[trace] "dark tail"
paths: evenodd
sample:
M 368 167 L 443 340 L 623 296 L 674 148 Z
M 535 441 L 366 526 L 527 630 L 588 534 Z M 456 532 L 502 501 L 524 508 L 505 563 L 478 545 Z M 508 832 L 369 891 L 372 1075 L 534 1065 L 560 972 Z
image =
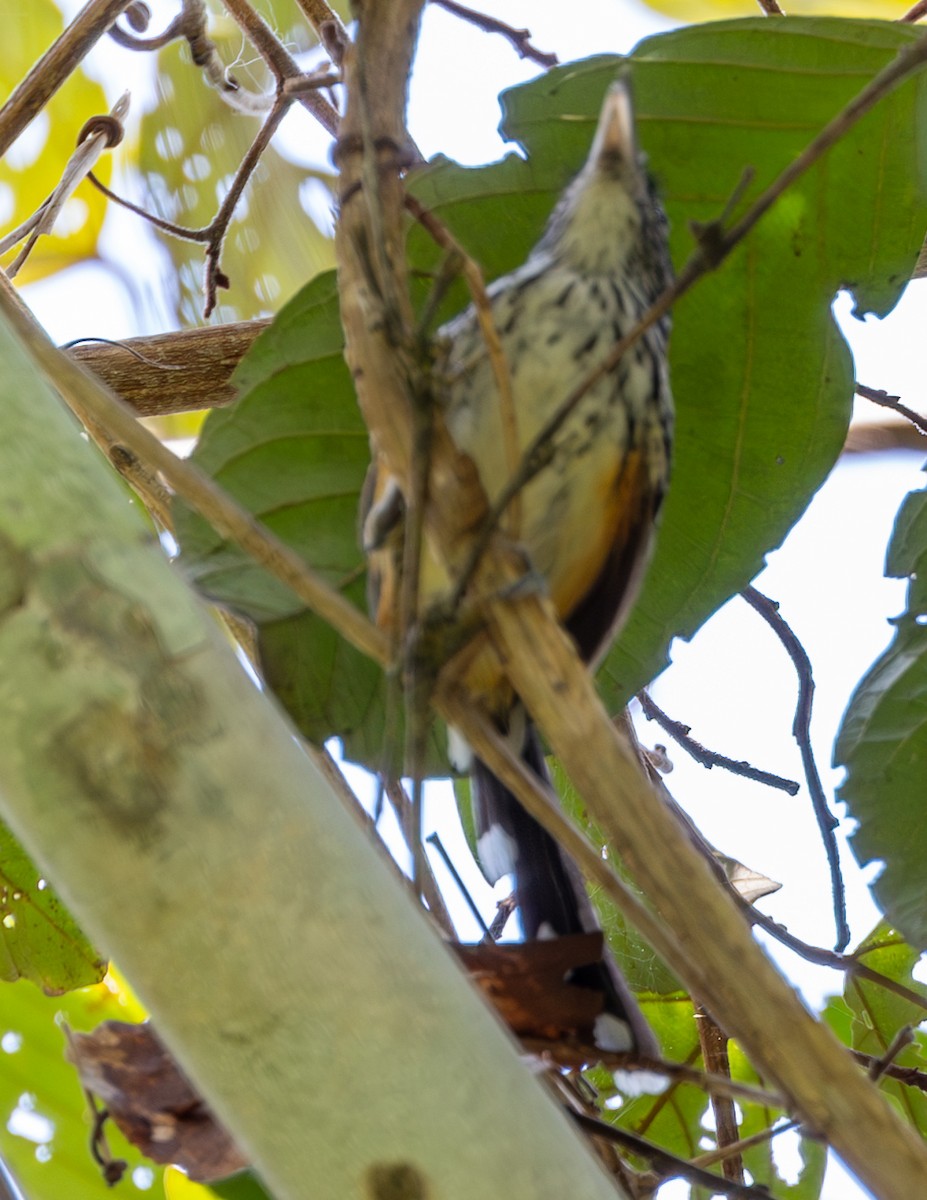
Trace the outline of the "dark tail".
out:
M 555 841 L 481 761 L 473 761 L 474 812 L 480 862 L 492 883 L 508 873 L 514 878 L 514 892 L 526 941 L 598 931 L 600 927 L 578 870 Z M 602 961 L 575 969 L 569 982 L 575 986 L 597 990 L 604 996 L 603 1016 L 596 1021 L 595 1039 L 601 1050 L 631 1050 L 642 1056 L 658 1057 L 657 1043 L 629 987 L 606 949 Z M 524 761 L 546 784 L 550 782 L 536 730 L 528 723 L 522 755 Z

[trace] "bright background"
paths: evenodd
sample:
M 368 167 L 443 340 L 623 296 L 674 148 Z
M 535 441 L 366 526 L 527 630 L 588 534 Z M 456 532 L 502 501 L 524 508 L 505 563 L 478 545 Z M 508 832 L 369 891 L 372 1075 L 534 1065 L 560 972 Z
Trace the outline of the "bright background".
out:
M 889 619 L 903 608 L 903 583 L 882 578 L 883 558 L 895 513 L 906 492 L 922 487 L 922 455 L 911 451 L 845 456 L 781 549 L 772 555 L 756 586 L 775 599 L 810 655 L 815 675 L 814 743 L 825 785 L 831 796 L 840 776 L 830 768 L 831 747 L 843 710 L 856 683 L 891 638 Z M 803 780 L 798 752 L 790 732 L 796 694 L 795 672 L 773 635 L 745 603 L 735 598 L 687 644 L 675 644 L 672 664 L 653 688 L 653 697 L 670 715 L 687 723 L 702 744 L 782 775 Z M 831 947 L 834 936 L 827 871 L 805 787 L 794 799 L 715 769 L 708 772 L 670 744 L 674 769 L 666 783 L 715 846 L 783 884 L 781 891 L 759 903 L 761 908 L 809 943 Z M 541 68 L 519 59 L 505 40 L 481 32 L 435 7 L 427 8 L 411 95 L 410 130 L 426 156 L 440 152 L 474 166 L 508 153 L 497 133 L 499 90 L 536 76 Z M 672 25 L 634 0 L 577 0 L 568 9 L 553 0 L 488 0 L 484 7 L 514 27 L 530 27 L 535 47 L 556 51 L 562 62 L 600 52 L 626 52 L 641 38 Z M 118 275 L 91 264 L 26 289 L 26 297 L 57 342 L 92 335 L 117 338 L 166 328 L 155 288 L 135 305 Z M 854 353 L 859 381 L 900 395 L 909 406 L 923 408 L 921 346 L 927 311 L 927 291 L 915 282 L 886 321 L 855 321 L 848 297 L 837 298 L 836 311 Z M 135 218 L 115 210 L 107 219 L 104 245 L 111 260 L 131 254 L 134 274 L 166 270 L 161 253 Z M 106 85 L 109 101 L 131 85 L 136 116 L 153 95 L 141 55 L 130 56 L 105 43 L 93 57 L 94 71 Z M 300 162 L 328 168 L 328 138 L 300 112 L 286 119 L 281 145 Z M 812 967 L 773 944 L 770 951 L 814 1007 L 843 986 L 839 974 Z M 862 939 L 878 919 L 865 883 L 872 873 L 860 871 L 848 849 L 843 854 L 853 944 Z M 431 789 L 429 816 L 447 846 L 460 850 L 448 788 Z M 862 1193 L 836 1165 L 824 1186 L 824 1200 L 851 1200 Z M 154 0 L 152 28 L 159 30 L 176 10 L 175 4 Z M 494 897 L 471 869 L 465 877 L 490 914 Z M 638 724 L 645 746 L 668 740 L 656 726 L 643 721 Z M 784 1137 L 775 1142 L 780 1165 L 786 1169 L 794 1148 Z M 667 1200 L 688 1194 L 681 1183 L 662 1190 Z M 80 7 L 79 0 L 61 0 L 68 17 Z M 461 912 L 462 935 L 475 932 Z M 247 73 L 247 60 L 235 69 Z

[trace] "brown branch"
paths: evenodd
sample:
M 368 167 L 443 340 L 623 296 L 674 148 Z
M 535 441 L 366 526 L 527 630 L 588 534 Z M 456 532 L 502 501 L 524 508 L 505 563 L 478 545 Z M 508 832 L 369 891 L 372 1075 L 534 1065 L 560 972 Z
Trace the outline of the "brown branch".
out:
M 26 309 L 4 276 L 0 273 L 0 307 L 27 348 L 42 365 L 48 379 L 84 424 L 101 428 L 111 440 L 130 449 L 147 467 L 160 473 L 172 489 L 202 515 L 222 536 L 234 542 L 291 589 L 304 603 L 345 636 L 349 642 L 382 666 L 388 662 L 388 641 L 354 605 L 324 581 L 304 560 L 191 462 L 178 458 L 141 424 L 98 380 L 56 349 Z
M 96 43 L 131 2 L 131 0 L 90 0 L 15 89 L 0 111 L 0 157 L 4 156 L 12 144 L 73 72 Z
M 95 186 L 110 199 L 166 233 L 184 240 L 205 244 L 204 316 L 208 318 L 214 310 L 218 289 L 230 287 L 230 281 L 221 268 L 220 262 L 223 243 L 242 193 L 290 106 L 296 98 L 280 93 L 237 169 L 231 186 L 223 199 L 218 211 L 208 225 L 198 229 L 185 227 L 152 214 L 142 207 L 118 195 L 105 185 L 91 172 L 88 177 Z
M 287 81 L 300 79 L 303 74 L 296 62 L 276 37 L 270 28 L 246 0 L 223 0 L 224 6 L 252 43 L 276 79 L 279 92 L 285 92 Z M 295 90 L 294 96 L 319 122 L 333 137 L 338 130 L 340 118 L 335 108 L 320 94 L 318 88 L 307 91 Z
M 653 1163 L 661 1179 L 682 1178 L 696 1186 L 707 1189 L 707 1193 L 733 1197 L 737 1200 L 772 1200 L 771 1193 L 761 1185 L 746 1186 L 742 1183 L 719 1177 L 674 1155 L 637 1134 L 608 1123 L 571 1111 L 568 1115 L 586 1133 L 612 1142 L 635 1155 L 645 1157 Z
M 831 881 L 832 898 L 836 928 L 836 950 L 843 951 L 850 941 L 850 932 L 847 920 L 845 890 L 835 833 L 838 822 L 829 809 L 811 743 L 811 719 L 815 685 L 810 661 L 802 644 L 780 613 L 777 604 L 751 586 L 743 590 L 742 597 L 766 622 L 787 652 L 798 676 L 798 695 L 792 728 L 793 735 L 799 747 L 813 809 L 826 854 Z
M 540 51 L 531 44 L 531 34 L 529 29 L 516 29 L 496 18 L 465 6 L 455 0 L 431 0 L 431 2 L 488 33 L 500 34 L 508 40 L 522 59 L 528 59 L 547 69 L 559 64 L 557 54 Z
M 927 1093 L 927 1072 L 914 1067 L 904 1067 L 891 1064 L 885 1067 L 882 1077 L 887 1078 Z M 858 1051 L 849 1051 L 854 1059 L 862 1065 L 871 1069 L 873 1064 L 881 1062 L 881 1058 Z
M 241 323 L 211 326 L 114 342 L 88 340 L 65 347 L 70 357 L 91 371 L 140 416 L 160 416 L 224 406 L 235 400 L 236 390 L 230 382 L 233 372 L 258 335 L 270 325 L 270 318 Z
M 307 18 L 317 35 L 322 39 L 326 36 L 326 26 L 333 25 L 340 33 L 344 34 L 344 26 L 338 14 L 323 0 L 296 0 L 296 4 Z
M 224 240 L 242 192 L 293 101 L 280 95 L 261 127 L 237 169 L 231 186 L 209 228 L 209 238 L 206 251 L 205 292 L 204 316 L 208 318 L 214 310 L 218 287 L 229 287 L 228 279 L 221 270 L 220 261 Z
M 918 0 L 902 17 L 898 18 L 898 23 L 915 23 L 921 19 L 927 12 L 927 0 Z
M 899 396 L 890 395 L 884 390 L 871 388 L 857 382 L 855 386 L 855 393 L 881 407 L 886 408 L 899 414 L 912 424 L 921 434 L 927 434 L 927 419 L 910 408 L 902 404 Z
M 759 6 L 767 16 L 785 16 L 786 14 L 779 4 L 777 0 L 758 0 Z
M 856 422 L 850 425 L 842 451 L 843 454 L 871 454 L 902 450 L 911 450 L 923 453 L 924 446 L 923 435 L 907 420 L 890 420 L 882 422 Z
M 860 961 L 856 954 L 845 954 L 812 945 L 799 939 L 772 918 L 744 903 L 743 908 L 746 917 L 751 923 L 760 927 L 772 937 L 807 961 L 817 965 L 844 972 L 865 980 L 888 991 L 927 1012 L 927 998 L 901 983 L 872 969 Z
M 717 1149 L 722 1158 L 722 1169 L 725 1180 L 743 1186 L 745 1182 L 743 1158 L 739 1153 L 730 1148 L 740 1140 L 734 1103 L 730 1097 L 713 1095 L 709 1098 L 715 1121 L 715 1132 Z M 730 1077 L 730 1067 L 727 1037 L 709 1012 L 702 1005 L 696 1005 L 695 1020 L 704 1065 L 707 1072 L 715 1076 Z
M 691 737 L 691 727 L 671 718 L 656 703 L 647 691 L 643 690 L 637 697 L 646 718 L 657 722 L 695 761 L 709 769 L 718 766 L 734 774 L 784 791 L 792 797 L 800 790 L 800 783 L 754 767 L 744 760 L 734 760 L 717 752 L 708 749 Z

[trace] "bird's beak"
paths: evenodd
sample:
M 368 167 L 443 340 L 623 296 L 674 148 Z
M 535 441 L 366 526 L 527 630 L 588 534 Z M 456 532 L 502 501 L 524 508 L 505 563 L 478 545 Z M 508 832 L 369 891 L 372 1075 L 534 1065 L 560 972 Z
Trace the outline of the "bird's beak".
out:
M 603 103 L 596 133 L 590 152 L 589 164 L 600 170 L 614 170 L 622 165 L 633 166 L 637 163 L 637 152 L 634 128 L 634 115 L 630 91 L 627 82 L 617 81 L 609 88 Z

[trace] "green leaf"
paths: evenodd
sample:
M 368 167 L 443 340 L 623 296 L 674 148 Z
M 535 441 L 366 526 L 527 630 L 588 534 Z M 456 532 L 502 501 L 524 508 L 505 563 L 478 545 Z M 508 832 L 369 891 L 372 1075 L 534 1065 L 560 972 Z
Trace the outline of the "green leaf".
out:
M 626 1101 L 618 1107 L 613 1106 L 619 1098 L 611 1072 L 600 1066 L 584 1072 L 601 1096 L 609 1098 L 609 1107 L 601 1116 L 624 1129 L 637 1133 L 681 1158 L 688 1159 L 700 1153 L 700 1143 L 704 1133 L 703 1123 L 709 1099 L 702 1089 L 690 1083 L 673 1083 L 661 1096 L 643 1095 Z M 660 997 L 642 998 L 645 1017 L 660 1041 L 662 1057 L 675 1062 L 690 1062 L 699 1051 L 692 1001 L 682 993 Z
M 678 408 L 676 467 L 658 547 L 641 601 L 600 676 L 608 703 L 617 708 L 665 665 L 673 636 L 687 636 L 763 567 L 765 555 L 782 541 L 840 454 L 850 411 L 853 365 L 829 309 L 835 292 L 843 284 L 854 288 L 860 309 L 885 313 L 897 299 L 917 254 L 927 217 L 926 172 L 910 170 L 927 88 L 921 77 L 896 90 L 765 216 L 752 235 L 713 276 L 701 281 L 674 313 L 672 378 Z M 681 264 L 694 248 L 687 221 L 718 216 L 736 189 L 746 167 L 756 172 L 736 210 L 740 212 L 917 32 L 892 23 L 761 18 L 693 28 L 647 40 L 634 55 L 633 70 L 641 138 L 666 200 L 673 227 L 673 258 Z M 277 521 L 277 529 L 318 567 L 334 562 L 332 542 L 347 548 L 358 491 L 329 496 L 323 531 L 312 474 L 319 450 L 294 426 L 294 408 L 328 409 L 331 429 L 350 419 L 347 371 L 334 363 L 341 342 L 331 279 L 312 284 L 307 298 L 290 306 L 277 342 L 265 341 L 259 383 L 244 366 L 250 393 L 236 409 L 211 415 L 199 459 L 208 468 L 214 421 L 230 446 L 238 438 L 237 462 L 222 465 L 223 483 Z M 491 278 L 521 263 L 589 145 L 600 102 L 621 60 L 602 57 L 560 68 L 504 96 L 506 132 L 527 146 L 528 162 L 515 157 L 474 171 L 444 161 L 415 173 L 410 186 L 448 225 Z M 283 669 L 274 676 L 291 710 L 310 710 L 323 726 L 328 712 L 348 712 L 361 721 L 362 699 L 378 736 L 357 739 L 348 754 L 362 753 L 379 741 L 378 701 L 363 666 L 349 669 L 314 619 L 272 646 Z M 223 558 L 213 545 L 210 593 L 233 603 L 251 602 L 257 570 Z M 411 229 L 409 251 L 418 299 L 426 295 L 440 255 L 421 229 Z M 325 474 L 362 472 L 347 442 L 326 450 Z M 186 563 L 197 573 L 203 548 L 181 536 Z M 462 284 L 454 285 L 441 316 L 466 303 Z M 250 441 L 263 457 L 259 480 L 250 480 Z M 284 609 L 283 593 L 268 586 L 261 595 Z M 265 623 L 294 613 L 252 611 Z M 315 345 L 314 321 L 321 324 L 324 354 Z
M 344 358 L 335 279 L 331 273 L 318 277 L 284 308 L 273 325 L 257 340 L 235 375 L 242 396 L 233 408 L 211 412 L 193 455 L 195 461 L 360 608 L 365 608 L 366 571 L 356 532 L 356 512 L 369 458 L 367 437 Z M 202 592 L 244 612 L 257 623 L 260 654 L 266 680 L 301 731 L 317 744 L 338 735 L 350 758 L 386 768 L 391 746 L 402 746 L 403 716 L 388 703 L 388 688 L 381 669 L 346 642 L 237 547 L 226 544 L 205 521 L 180 505 L 175 516 L 182 564 Z M 443 760 L 443 738 L 434 733 L 428 753 L 435 770 Z
M 128 1162 L 129 1170 L 115 1194 L 104 1181 L 89 1149 L 90 1121 L 86 1100 L 75 1069 L 65 1059 L 66 1038 L 59 1019 L 63 1018 L 73 1029 L 87 1032 L 106 1019 L 142 1020 L 143 1014 L 131 998 L 103 983 L 56 998 L 46 997 L 29 982 L 0 986 L 0 1155 L 9 1166 L 29 1200 L 111 1200 L 114 1194 L 129 1200 L 146 1196 L 154 1200 L 161 1195 L 161 1169 L 147 1162 L 110 1124 L 105 1131 L 113 1155 Z M 144 1168 L 144 1175 L 133 1177 L 135 1168 Z
M 4 212 L 4 230 L 15 228 L 35 212 L 59 182 L 65 165 L 76 148 L 78 135 L 88 118 L 109 112 L 105 91 L 80 70 L 73 72 L 0 163 L 0 207 Z M 83 182 L 65 206 L 52 234 L 39 239 L 17 281 L 29 282 L 93 257 L 108 201 L 89 182 Z M 0 45 L 0 94 L 7 98 L 28 71 L 62 33 L 63 24 L 60 10 L 51 0 L 30 0 L 29 4 L 17 6 L 14 18 L 6 22 Z M 110 182 L 112 155 L 106 152 L 94 172 L 105 183 Z M 7 266 L 19 251 L 17 246 L 6 259 Z
M 801 1165 L 798 1178 L 794 1184 L 790 1184 L 784 1179 L 776 1157 L 776 1139 L 763 1140 L 743 1152 L 743 1161 L 755 1184 L 766 1186 L 774 1196 L 783 1200 L 815 1200 L 820 1195 L 827 1164 L 827 1148 L 824 1143 L 805 1135 L 800 1131 L 783 1136 L 797 1137 Z M 790 1115 L 782 1110 L 751 1102 L 744 1099 L 738 1099 L 737 1104 L 741 1114 L 739 1131 L 742 1138 L 748 1138 L 770 1129 L 780 1120 Z M 744 1055 L 738 1044 L 732 1041 L 728 1046 L 732 1078 L 739 1082 L 762 1086 L 762 1081 Z
M 612 899 L 597 884 L 587 884 L 590 896 L 609 947 L 631 987 L 643 1002 L 646 992 L 660 997 L 682 993 L 679 981 L 641 938 Z M 600 853 L 608 853 L 607 841 L 600 829 L 590 820 L 580 797 L 556 759 L 548 759 L 553 784 L 566 812 L 582 830 Z M 621 873 L 621 865 L 613 862 L 613 866 Z
M 97 954 L 70 914 L 8 829 L 0 822 L 0 981 L 13 982 L 20 978 L 30 980 L 49 993 L 58 993 L 100 982 L 105 973 L 107 964 Z
M 927 828 L 924 821 L 924 782 L 927 777 L 927 609 L 927 490 L 908 494 L 900 509 L 888 550 L 887 575 L 910 578 L 906 611 L 897 621 L 893 641 L 861 681 L 849 703 L 835 746 L 834 761 L 848 772 L 838 794 L 858 824 L 850 844 L 861 865 L 880 860 L 884 867 L 871 888 L 881 908 L 914 946 L 927 949 Z
M 849 973 L 844 987 L 844 999 L 853 1015 L 851 1047 L 881 1060 L 898 1032 L 906 1026 L 917 1027 L 924 1019 L 924 1007 L 878 984 Z M 927 988 L 913 978 L 912 971 L 919 961 L 919 954 L 886 924 L 881 924 L 870 934 L 856 951 L 855 956 L 862 964 L 919 995 L 927 1001 Z M 927 1135 L 927 1096 L 919 1089 L 886 1077 L 879 1086 L 922 1135 Z M 917 1031 L 912 1042 L 892 1057 L 893 1065 L 927 1071 L 927 1036 Z

